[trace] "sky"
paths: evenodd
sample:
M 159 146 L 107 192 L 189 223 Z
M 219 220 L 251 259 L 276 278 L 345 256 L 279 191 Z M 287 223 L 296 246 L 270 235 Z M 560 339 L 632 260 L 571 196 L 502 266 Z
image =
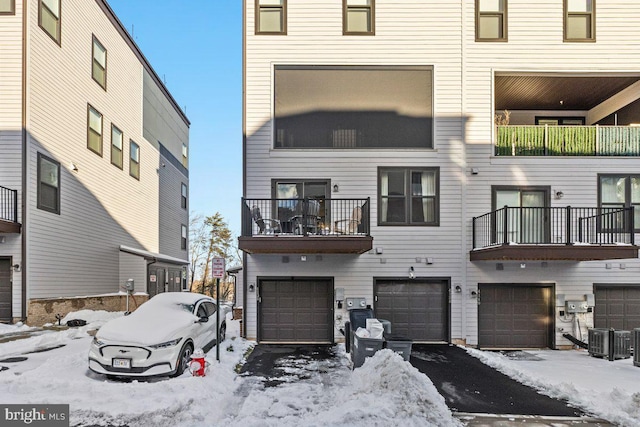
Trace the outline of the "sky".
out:
M 242 2 L 238 0 L 197 0 L 186 3 L 164 0 L 107 0 L 109 4 L 179 105 L 182 107 L 191 123 L 189 145 L 189 190 L 190 212 L 208 216 L 220 212 L 235 236 L 240 235 L 240 209 L 242 193 Z
M 127 425 L 133 427 L 195 427 L 216 425 L 234 427 L 342 426 L 363 427 L 391 425 L 461 427 L 430 379 L 390 350 L 384 349 L 367 358 L 362 366 L 353 370 L 343 344 L 336 345 L 337 359 L 329 361 L 290 359 L 283 368 L 287 373 L 279 386 L 266 388 L 264 383 L 268 378 L 238 375 L 235 370 L 255 342 L 239 338 L 239 322 L 227 317 L 227 337 L 221 346 L 220 362 L 216 361 L 215 348 L 205 357 L 210 364 L 205 377 L 193 377 L 188 371 L 174 379 L 137 380 L 129 382 L 109 380 L 88 370 L 87 355 L 92 338 L 89 332 L 124 314 L 102 311 L 80 310 L 68 314 L 61 322 L 81 318 L 89 323 L 85 326 L 60 330 L 31 328 L 21 324 L 0 326 L 0 337 L 21 332 L 33 334 L 30 338 L 0 343 L 0 401 L 4 404 L 70 404 L 71 425 Z M 585 350 L 533 350 L 521 353 L 529 357 L 510 357 L 500 353 L 466 348 L 472 356 L 548 396 L 563 399 L 592 416 L 603 418 L 621 427 L 637 427 L 640 423 L 640 367 L 634 366 L 630 358 L 613 361 L 591 357 Z M 22 355 L 28 360 L 9 362 L 5 360 Z M 433 357 L 414 351 L 412 357 Z

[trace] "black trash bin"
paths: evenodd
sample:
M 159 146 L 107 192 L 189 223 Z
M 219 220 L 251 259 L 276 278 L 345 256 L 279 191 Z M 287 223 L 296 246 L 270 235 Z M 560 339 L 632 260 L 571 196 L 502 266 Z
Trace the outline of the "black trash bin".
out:
M 385 335 L 385 340 L 384 347 L 398 353 L 402 356 L 405 361 L 409 361 L 411 355 L 412 345 L 412 340 L 408 338 L 400 336 L 394 335 Z
M 358 337 L 354 332 L 354 340 L 351 355 L 352 355 L 353 367 L 354 369 L 363 365 L 366 357 L 371 357 L 378 351 L 382 349 L 384 341 L 383 339 L 367 338 Z
M 345 342 L 346 340 L 345 348 L 348 353 L 354 346 L 354 337 L 355 331 L 359 328 L 366 328 L 366 319 L 370 318 L 374 318 L 373 309 L 367 308 L 363 309 L 349 309 L 349 319 L 348 334 L 346 323 L 345 326 L 345 335 L 346 333 Z

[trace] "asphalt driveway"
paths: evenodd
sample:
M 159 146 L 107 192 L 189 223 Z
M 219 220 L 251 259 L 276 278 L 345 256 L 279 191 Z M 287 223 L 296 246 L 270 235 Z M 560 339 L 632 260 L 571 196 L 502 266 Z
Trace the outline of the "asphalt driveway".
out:
M 414 344 L 412 349 L 411 364 L 429 377 L 445 400 L 450 409 L 457 412 L 495 414 L 535 415 L 548 416 L 575 417 L 584 415 L 580 410 L 569 406 L 565 402 L 540 394 L 532 388 L 522 384 L 486 365 L 476 358 L 470 355 L 463 349 L 454 345 L 428 345 Z

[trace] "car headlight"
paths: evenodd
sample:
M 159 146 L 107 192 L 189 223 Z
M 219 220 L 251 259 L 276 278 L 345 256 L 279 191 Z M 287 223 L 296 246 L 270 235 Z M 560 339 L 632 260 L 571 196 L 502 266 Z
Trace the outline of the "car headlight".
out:
M 154 345 L 150 345 L 149 347 L 153 349 L 159 349 L 172 347 L 176 345 L 180 342 L 182 338 L 178 338 L 173 340 Z
M 105 345 L 105 342 L 102 341 L 95 336 L 93 338 L 92 344 L 98 347 Z

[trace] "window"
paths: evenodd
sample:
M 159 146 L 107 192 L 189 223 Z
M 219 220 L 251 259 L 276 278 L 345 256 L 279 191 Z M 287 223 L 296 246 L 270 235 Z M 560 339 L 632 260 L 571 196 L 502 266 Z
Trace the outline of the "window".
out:
M 432 127 L 433 92 L 432 68 L 427 66 L 275 66 L 275 148 L 315 149 L 322 148 L 336 149 L 389 148 L 433 148 Z
M 634 207 L 634 229 L 636 232 L 640 231 L 640 175 L 599 175 L 599 186 L 598 190 L 599 198 L 599 207 L 603 210 L 605 214 L 607 209 L 615 211 L 616 209 Z M 603 218 L 603 228 L 610 229 L 622 229 L 622 218 L 620 214 L 615 218 L 608 220 L 617 222 L 608 228 L 604 223 L 608 219 L 606 214 Z
M 94 35 L 93 39 L 92 56 L 93 57 L 92 64 L 92 78 L 102 87 L 106 90 L 107 56 L 107 51 L 101 44 Z
M 59 44 L 61 40 L 60 27 L 60 19 L 61 13 L 60 4 L 60 0 L 39 0 L 39 13 L 38 18 L 40 27 L 44 30 Z
M 53 213 L 60 214 L 60 163 L 42 154 L 38 153 L 37 158 L 37 173 L 38 177 L 37 190 L 37 208 Z
M 187 248 L 187 226 L 185 225 L 181 225 L 181 248 L 182 250 L 186 250 Z
M 379 181 L 378 185 L 379 201 L 379 216 L 378 221 L 379 225 L 439 225 L 439 168 L 403 168 L 391 167 L 391 168 L 378 168 Z
M 476 41 L 507 41 L 507 0 L 476 0 Z
M 123 170 L 123 133 L 116 126 L 112 124 L 111 129 L 111 163 Z
M 272 192 L 274 197 L 277 201 L 273 211 L 276 212 L 275 218 L 280 221 L 284 232 L 292 232 L 291 219 L 300 213 L 302 206 L 299 202 L 304 199 L 318 200 L 319 206 L 317 216 L 320 216 L 320 223 L 330 223 L 329 213 L 327 208 L 326 199 L 330 198 L 330 184 L 328 180 L 272 180 Z
M 343 0 L 343 33 L 346 35 L 374 35 L 375 31 L 375 25 L 374 8 L 375 0 Z
M 15 0 L 0 0 L 0 15 L 14 15 L 15 13 Z
M 130 162 L 129 166 L 130 172 L 130 176 L 131 176 L 139 180 L 140 178 L 140 150 L 138 145 L 134 142 L 130 140 Z
M 102 157 L 102 122 L 103 118 L 102 114 L 89 105 L 88 108 L 88 124 L 87 147 Z
M 564 41 L 595 41 L 595 0 L 564 0 Z
M 585 125 L 585 117 L 555 117 L 539 116 L 535 116 L 535 124 L 537 125 L 564 126 Z
M 183 143 L 182 146 L 182 165 L 186 168 L 188 165 L 188 149 L 187 145 Z
M 495 216 L 494 233 L 497 242 L 534 243 L 549 243 L 550 235 L 547 208 L 550 202 L 550 188 L 541 186 L 535 187 L 495 186 L 492 190 L 492 206 L 494 211 L 509 206 L 508 215 L 499 214 Z M 507 220 L 507 235 L 505 241 L 505 216 Z
M 181 187 L 181 206 L 183 209 L 187 209 L 187 203 L 188 189 L 186 184 L 182 182 Z
M 285 35 L 287 30 L 286 25 L 286 0 L 256 0 L 256 16 L 255 20 L 256 24 L 255 29 L 255 34 L 272 34 Z

